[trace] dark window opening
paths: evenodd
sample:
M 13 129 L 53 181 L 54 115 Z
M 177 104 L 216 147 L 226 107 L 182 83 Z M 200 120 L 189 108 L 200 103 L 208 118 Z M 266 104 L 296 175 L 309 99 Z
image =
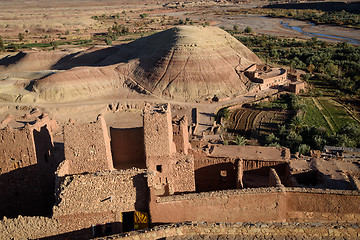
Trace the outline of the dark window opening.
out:
M 156 170 L 161 173 L 162 171 L 162 165 L 156 165 Z

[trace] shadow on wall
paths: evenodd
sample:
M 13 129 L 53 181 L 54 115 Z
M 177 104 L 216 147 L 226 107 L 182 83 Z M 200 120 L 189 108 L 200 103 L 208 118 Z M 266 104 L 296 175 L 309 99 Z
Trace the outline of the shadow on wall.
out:
M 296 174 L 293 175 L 300 186 L 307 187 L 318 187 L 330 189 L 351 190 L 357 190 L 352 187 L 352 186 L 350 182 L 344 180 L 332 179 L 317 170 L 311 170 L 309 171 Z
M 102 237 L 115 234 L 120 233 L 122 228 L 122 223 L 120 222 L 111 222 L 113 223 L 109 223 L 98 225 L 92 226 L 92 227 L 65 233 L 52 236 L 48 237 L 40 238 L 40 240 L 64 240 L 62 239 L 77 240 L 88 239 L 96 237 Z
M 9 217 L 17 217 L 18 215 L 29 216 L 50 216 L 52 213 L 52 207 L 54 203 L 55 179 L 55 172 L 59 162 L 55 160 L 54 149 L 50 135 L 50 134 L 46 126 L 42 126 L 39 131 L 35 130 L 33 132 L 36 156 L 36 164 L 24 167 L 19 167 L 25 164 L 21 159 L 8 159 L 8 164 L 13 164 L 14 170 L 0 175 L 0 219 L 4 216 Z M 59 155 L 61 155 L 61 146 L 59 149 Z
M 115 128 L 110 128 L 111 142 L 111 147 L 114 169 L 128 169 L 133 167 L 140 168 L 146 168 L 145 154 L 144 137 L 144 131 L 143 126 L 139 128 L 127 128 L 123 129 Z
M 220 190 L 235 189 L 237 180 L 237 168 L 231 161 L 226 163 L 222 163 L 216 164 L 209 166 L 203 167 L 195 170 L 195 180 L 196 192 L 203 192 Z
M 133 186 L 134 186 L 136 190 L 136 194 L 135 209 L 136 211 L 147 212 L 148 212 L 149 208 L 149 189 L 147 185 L 147 180 L 144 174 L 140 174 L 133 177 Z
M 20 168 L 0 175 L 0 219 L 5 216 L 12 218 L 19 216 L 17 215 L 30 216 L 50 216 L 52 212 L 53 195 L 46 194 L 46 189 L 44 192 L 39 175 L 41 174 L 41 170 L 38 165 L 31 165 L 31 166 Z
M 291 180 L 289 179 L 290 177 L 290 172 L 289 167 L 287 163 L 280 163 L 282 164 L 278 164 L 270 166 L 265 166 L 260 168 L 249 170 L 243 172 L 243 183 L 245 188 L 250 188 L 269 187 L 269 183 L 270 171 L 271 168 L 275 169 L 276 172 L 281 180 L 281 182 L 284 186 L 288 187 L 292 186 Z
M 33 132 L 35 147 L 37 162 L 40 171 L 38 176 L 40 183 L 42 191 L 43 199 L 47 199 L 43 204 L 47 204 L 46 208 L 52 208 L 53 204 L 55 201 L 54 194 L 55 178 L 54 174 L 58 165 L 55 159 L 54 154 L 54 149 L 50 135 L 50 134 L 46 126 L 42 126 L 40 131 L 34 130 Z

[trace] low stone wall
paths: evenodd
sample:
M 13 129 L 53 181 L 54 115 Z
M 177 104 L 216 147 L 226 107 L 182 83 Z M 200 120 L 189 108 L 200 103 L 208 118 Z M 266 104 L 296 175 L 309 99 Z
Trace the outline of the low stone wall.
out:
M 132 211 L 136 210 L 141 211 L 146 211 L 148 208 L 148 195 L 147 180 L 145 176 L 146 170 L 136 169 L 119 171 L 102 172 L 91 174 L 75 175 L 63 177 L 60 182 L 59 191 L 57 194 L 57 202 L 53 209 L 53 216 L 60 216 L 87 213 L 93 213 L 110 211 L 117 212 Z
M 359 239 L 360 235 L 360 226 L 356 224 L 346 224 L 342 225 L 336 224 L 328 224 L 314 223 L 310 224 L 288 223 L 266 223 L 262 222 L 254 223 L 217 223 L 195 222 L 187 222 L 185 223 L 180 223 L 155 227 L 154 228 L 138 232 L 133 232 L 105 237 L 97 239 L 110 239 L 114 240 L 118 239 L 127 240 L 146 240 L 164 239 L 238 239 L 240 235 L 242 239 L 325 239 L 330 239 L 334 238 L 339 239 Z
M 25 239 L 39 239 L 41 238 L 54 240 L 71 239 L 89 239 L 93 237 L 92 225 L 111 223 L 115 223 L 120 220 L 116 213 L 110 212 L 102 212 L 104 213 L 82 214 L 72 215 L 49 218 L 45 217 L 26 217 L 20 216 L 14 219 L 4 218 L 0 222 L 0 239 L 12 239 L 16 240 Z M 121 231 L 114 231 L 115 233 L 119 233 Z

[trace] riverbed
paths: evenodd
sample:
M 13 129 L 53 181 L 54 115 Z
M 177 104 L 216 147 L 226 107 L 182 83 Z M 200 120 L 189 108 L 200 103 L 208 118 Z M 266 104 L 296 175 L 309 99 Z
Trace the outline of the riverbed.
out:
M 185 11 L 169 13 L 166 15 L 171 15 L 175 17 L 184 18 L 190 18 L 195 21 L 204 20 L 204 19 L 213 25 L 220 27 L 231 28 L 235 25 L 238 25 L 240 30 L 250 26 L 255 33 L 272 35 L 282 37 L 292 37 L 296 38 L 309 39 L 316 36 L 318 39 L 330 42 L 347 42 L 353 44 L 360 45 L 360 29 L 346 28 L 346 27 L 327 25 L 315 25 L 309 22 L 292 19 L 280 18 L 272 18 L 259 15 L 248 14 L 226 15 L 225 9 L 221 9 L 224 13 L 224 14 L 219 14 L 219 9 L 215 9 L 214 11 Z

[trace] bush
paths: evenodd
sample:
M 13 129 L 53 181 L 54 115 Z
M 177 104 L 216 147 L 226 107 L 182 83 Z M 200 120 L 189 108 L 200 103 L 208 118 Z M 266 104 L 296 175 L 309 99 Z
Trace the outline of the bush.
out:
M 233 30 L 236 32 L 240 31 L 239 30 L 239 26 L 237 25 L 233 25 Z
M 252 33 L 252 31 L 251 27 L 247 26 L 244 30 L 245 33 Z
M 222 117 L 224 120 L 228 120 L 230 116 L 230 110 L 227 108 L 223 108 L 219 110 L 217 114 L 217 119 L 219 122 Z
M 309 146 L 305 144 L 301 144 L 298 149 L 299 154 L 305 155 L 309 155 L 310 151 L 310 146 Z
M 25 36 L 21 33 L 19 33 L 18 36 L 19 41 L 23 41 L 24 37 Z
M 239 135 L 238 134 L 232 142 L 236 145 L 243 146 L 248 144 L 248 140 L 244 137 Z
M 112 39 L 108 37 L 106 37 L 104 41 L 105 41 L 106 45 L 112 45 Z
M 5 51 L 5 47 L 3 39 L 2 38 L 0 34 L 0 51 Z

